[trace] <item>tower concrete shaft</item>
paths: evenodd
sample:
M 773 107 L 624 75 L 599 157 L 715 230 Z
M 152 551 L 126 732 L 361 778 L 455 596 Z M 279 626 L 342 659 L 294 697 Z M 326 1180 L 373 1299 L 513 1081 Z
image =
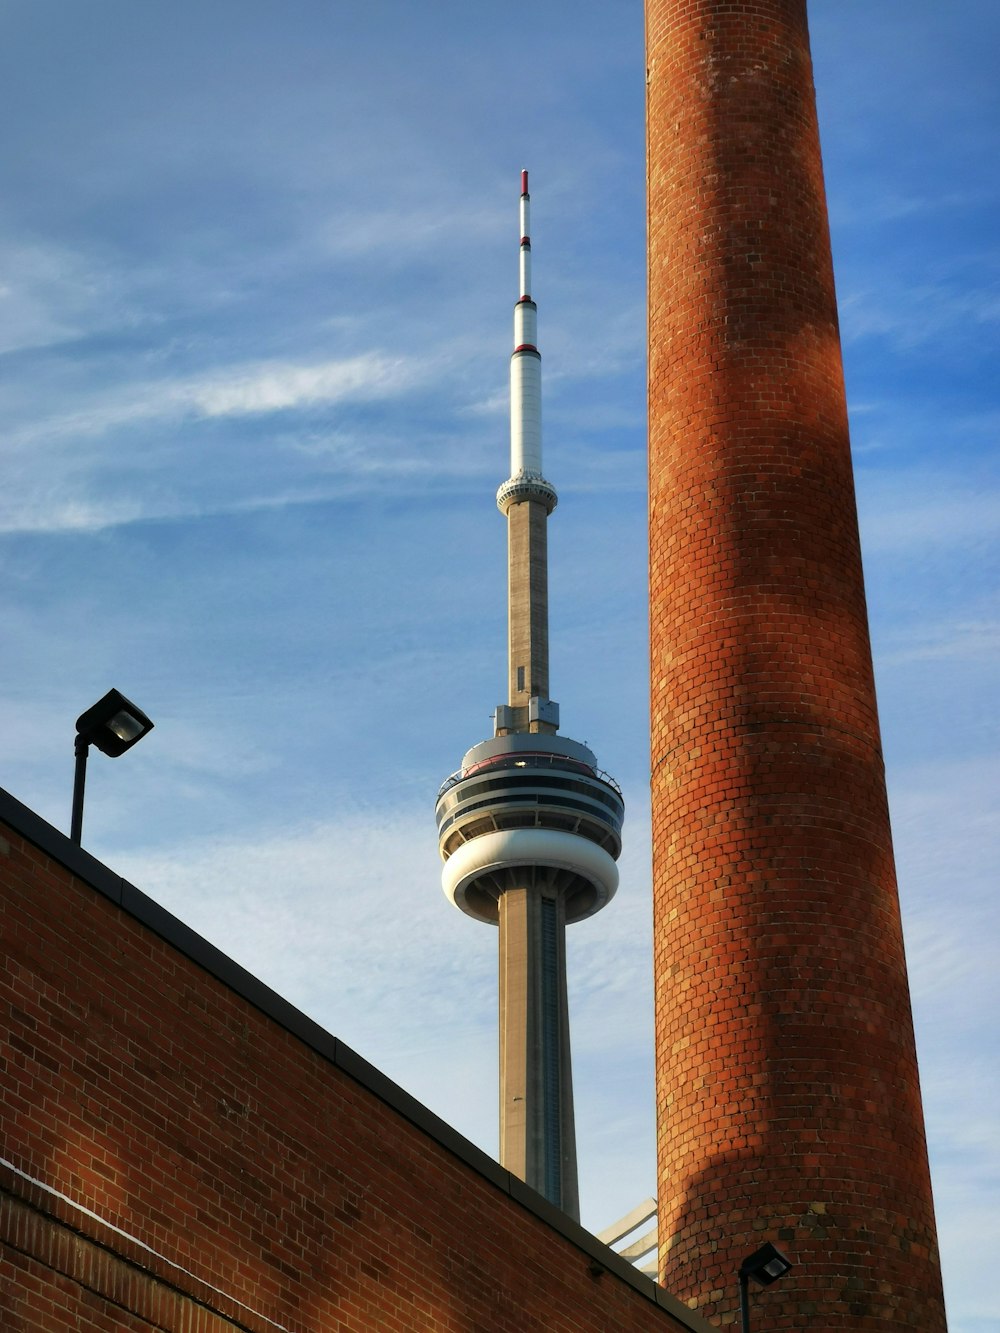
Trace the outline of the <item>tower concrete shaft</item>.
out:
M 557 496 L 542 474 L 540 356 L 536 345 L 536 306 L 530 295 L 529 195 L 523 171 L 520 206 L 520 292 L 514 314 L 514 349 L 511 359 L 511 475 L 498 490 L 497 503 L 508 524 L 508 702 L 497 706 L 495 736 L 473 747 L 439 791 L 436 810 L 444 892 L 464 913 L 499 926 L 500 1060 L 500 1156 L 502 1164 L 571 1216 L 579 1217 L 565 953 L 565 925 L 596 913 L 616 892 L 624 806 L 618 786 L 598 769 L 590 749 L 558 734 L 558 707 L 549 697 L 546 526 Z
M 566 917 L 564 895 L 543 885 L 527 884 L 506 889 L 499 901 L 500 1081 L 500 1162 L 573 1217 L 579 1218 L 578 1179 L 570 1049 L 565 940 Z
M 542 715 L 543 707 L 532 708 L 532 699 L 549 705 L 547 538 L 548 512 L 544 504 L 534 499 L 511 503 L 507 513 L 508 566 L 508 697 L 515 729 L 551 733 L 556 731 L 550 708 L 548 719 Z
M 942 1330 L 944 1318 L 868 636 L 832 270 L 804 0 L 646 0 L 647 59 L 652 799 L 661 1281 L 675 1294 L 722 1324 L 735 1320 L 739 1263 L 770 1238 L 796 1263 L 792 1274 L 766 1293 L 768 1329 Z

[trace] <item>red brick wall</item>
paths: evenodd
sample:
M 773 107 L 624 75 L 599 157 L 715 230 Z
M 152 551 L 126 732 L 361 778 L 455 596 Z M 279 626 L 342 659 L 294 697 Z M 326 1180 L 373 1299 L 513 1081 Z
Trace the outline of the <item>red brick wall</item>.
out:
M 711 1318 L 735 1319 L 733 1276 L 741 1260 L 768 1237 L 795 1259 L 796 1271 L 762 1296 L 768 1329 L 941 1330 L 944 1321 L 868 639 L 836 311 L 804 0 L 647 0 L 652 761 L 661 1252 L 665 1285 Z
M 162 1328 L 197 1333 L 233 1328 L 304 1330 L 468 1331 L 697 1329 L 706 1325 L 668 1312 L 677 1304 L 647 1281 L 622 1279 L 609 1252 L 548 1207 L 349 1051 L 107 870 L 32 817 L 33 841 L 17 819 L 0 840 L 0 1131 L 0 1326 L 8 1333 Z

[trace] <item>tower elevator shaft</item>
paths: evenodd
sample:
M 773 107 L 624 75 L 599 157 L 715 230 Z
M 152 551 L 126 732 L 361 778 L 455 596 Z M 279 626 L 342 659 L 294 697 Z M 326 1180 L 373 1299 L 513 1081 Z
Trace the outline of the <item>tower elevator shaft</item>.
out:
M 579 1213 L 565 946 L 566 906 L 562 894 L 530 886 L 506 889 L 499 900 L 500 1072 L 501 1163 L 575 1218 Z

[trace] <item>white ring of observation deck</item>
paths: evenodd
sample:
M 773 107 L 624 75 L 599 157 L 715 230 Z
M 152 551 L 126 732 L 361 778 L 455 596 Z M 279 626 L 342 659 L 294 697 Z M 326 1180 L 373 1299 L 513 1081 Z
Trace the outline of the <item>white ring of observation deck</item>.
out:
M 620 880 L 616 862 L 607 851 L 595 843 L 569 832 L 542 828 L 519 828 L 497 831 L 479 836 L 462 845 L 449 857 L 442 870 L 442 887 L 449 900 L 462 911 L 483 921 L 496 925 L 496 916 L 477 910 L 467 898 L 467 890 L 482 876 L 523 867 L 549 867 L 572 872 L 592 886 L 596 894 L 589 909 L 573 919 L 582 919 L 597 912 L 614 896 Z

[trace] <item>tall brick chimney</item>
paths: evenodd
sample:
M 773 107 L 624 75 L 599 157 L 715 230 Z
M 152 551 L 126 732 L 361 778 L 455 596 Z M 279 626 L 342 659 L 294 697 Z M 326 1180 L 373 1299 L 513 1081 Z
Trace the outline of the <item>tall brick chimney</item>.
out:
M 652 772 L 661 1279 L 670 1290 L 723 1327 L 736 1321 L 738 1265 L 769 1239 L 795 1262 L 793 1273 L 758 1297 L 768 1330 L 944 1330 L 945 1323 L 871 665 L 832 269 L 804 0 L 646 0 L 648 111 L 650 505 Z

